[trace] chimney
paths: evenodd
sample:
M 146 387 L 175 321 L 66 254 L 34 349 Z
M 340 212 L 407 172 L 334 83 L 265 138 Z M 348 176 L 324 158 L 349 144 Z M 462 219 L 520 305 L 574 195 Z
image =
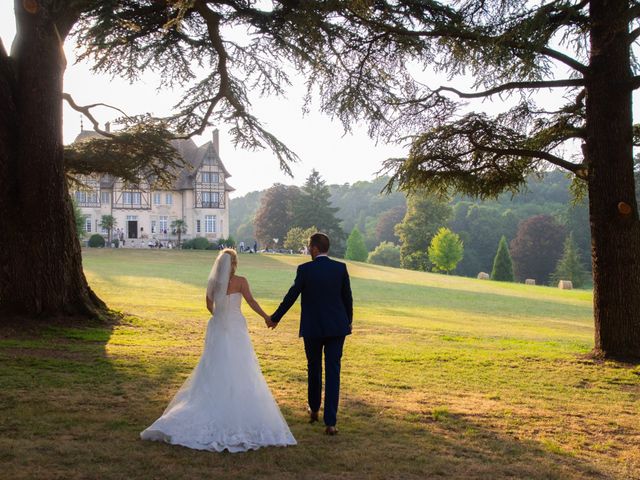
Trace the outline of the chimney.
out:
M 105 131 L 108 133 L 110 133 L 110 122 L 106 122 L 105 125 Z
M 212 137 L 212 141 L 213 147 L 215 151 L 218 155 L 220 154 L 219 149 L 219 131 L 217 128 L 213 130 Z

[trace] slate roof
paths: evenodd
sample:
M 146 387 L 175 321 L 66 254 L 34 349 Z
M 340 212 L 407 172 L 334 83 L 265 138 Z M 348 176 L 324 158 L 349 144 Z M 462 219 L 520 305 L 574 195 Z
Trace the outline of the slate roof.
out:
M 212 141 L 210 141 L 198 147 L 192 139 L 171 140 L 172 146 L 176 149 L 185 161 L 185 165 L 177 174 L 173 186 L 173 190 L 186 190 L 193 189 L 196 175 L 196 171 L 200 168 L 207 157 L 212 157 L 215 163 L 217 163 L 223 171 L 225 179 L 224 183 L 226 191 L 230 192 L 236 190 L 225 181 L 231 176 L 224 165 Z M 101 137 L 103 136 L 92 130 L 82 130 L 73 143 Z M 116 178 L 110 175 L 106 174 L 101 177 L 100 184 L 101 188 L 112 188 Z

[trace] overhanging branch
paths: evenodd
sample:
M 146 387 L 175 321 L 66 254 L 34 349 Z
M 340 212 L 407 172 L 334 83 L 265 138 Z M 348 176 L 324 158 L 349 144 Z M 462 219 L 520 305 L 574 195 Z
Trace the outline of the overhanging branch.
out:
M 441 86 L 433 92 L 437 94 L 442 91 L 447 91 L 452 92 L 462 98 L 478 98 L 490 96 L 504 91 L 527 88 L 528 89 L 538 89 L 564 87 L 575 87 L 584 85 L 584 79 L 563 79 L 561 80 L 537 81 L 509 82 L 487 90 L 482 92 L 466 93 L 451 87 Z
M 214 50 L 218 58 L 217 69 L 220 76 L 220 83 L 218 92 L 212 99 L 210 103 L 199 127 L 193 132 L 188 135 L 190 136 L 202 134 L 208 124 L 208 121 L 213 111 L 220 100 L 224 98 L 231 104 L 239 115 L 245 112 L 244 106 L 240 103 L 231 90 L 231 79 L 227 68 L 228 54 L 225 48 L 220 32 L 220 21 L 222 17 L 217 13 L 208 8 L 206 0 L 200 0 L 195 3 L 194 8 L 202 17 L 207 25 L 208 35 Z
M 68 103 L 70 107 L 86 116 L 91 122 L 95 131 L 106 137 L 115 138 L 114 134 L 101 129 L 99 123 L 92 114 L 90 110 L 93 108 L 100 106 L 113 109 L 119 112 L 128 118 L 130 118 L 125 112 L 118 108 L 104 103 L 97 103 L 84 106 L 78 105 L 71 96 L 69 93 L 63 93 L 62 98 Z
M 485 145 L 479 144 L 470 138 L 470 142 L 479 150 L 491 153 L 495 153 L 500 155 L 517 156 L 541 159 L 577 174 L 584 166 L 570 162 L 548 152 L 527 149 L 511 148 L 502 148 L 490 147 Z

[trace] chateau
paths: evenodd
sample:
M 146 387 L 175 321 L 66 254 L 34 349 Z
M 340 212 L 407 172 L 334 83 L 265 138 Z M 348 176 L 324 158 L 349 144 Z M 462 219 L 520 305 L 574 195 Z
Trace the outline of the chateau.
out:
M 99 175 L 83 176 L 80 180 L 84 185 L 70 192 L 84 216 L 84 230 L 88 237 L 97 232 L 107 237 L 108 231 L 100 226 L 102 215 L 112 215 L 116 221 L 112 237 L 123 239 L 125 247 L 147 247 L 149 243 L 177 244 L 177 234 L 172 232 L 171 223 L 175 220 L 184 220 L 187 232 L 182 234 L 182 241 L 197 237 L 204 237 L 212 241 L 229 236 L 229 193 L 234 190 L 225 180 L 231 176 L 220 159 L 218 130 L 214 130 L 212 140 L 199 147 L 191 140 L 176 140 L 171 143 L 185 161 L 185 167 L 179 172 L 170 189 L 157 191 L 147 180 L 135 186 L 128 185 L 120 179 L 109 175 Z M 96 132 L 82 130 L 75 141 L 81 141 L 99 136 Z

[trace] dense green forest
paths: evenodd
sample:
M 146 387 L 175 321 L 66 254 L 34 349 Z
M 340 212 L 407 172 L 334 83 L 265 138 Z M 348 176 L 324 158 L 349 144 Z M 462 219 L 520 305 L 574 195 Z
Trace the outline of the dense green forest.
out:
M 481 201 L 465 197 L 454 197 L 448 203 L 444 215 L 447 219 L 443 221 L 443 210 L 439 211 L 436 223 L 441 223 L 459 235 L 464 245 L 464 255 L 454 273 L 460 275 L 475 276 L 480 272 L 491 272 L 500 239 L 503 235 L 520 261 L 519 271 L 516 264 L 516 280 L 523 280 L 524 276 L 534 278 L 533 274 L 528 275 L 525 261 L 535 262 L 535 258 L 557 261 L 563 254 L 564 238 L 571 233 L 581 262 L 586 270 L 590 270 L 590 239 L 587 202 L 574 202 L 570 190 L 570 181 L 564 172 L 552 170 L 541 178 L 532 175 L 522 193 L 500 195 L 497 199 Z M 359 181 L 352 184 L 328 185 L 332 206 L 338 209 L 336 214 L 346 238 L 355 227 L 359 229 L 370 252 L 382 242 L 401 243 L 396 226 L 406 220 L 407 199 L 404 193 L 396 192 L 389 194 L 381 193 L 387 181 L 384 176 L 370 181 Z M 255 191 L 241 197 L 232 199 L 230 204 L 231 234 L 238 240 L 252 245 L 255 238 L 254 217 L 260 206 L 265 191 Z M 527 239 L 514 241 L 519 234 L 519 228 L 525 221 L 536 218 L 540 221 L 528 221 Z M 545 271 L 537 280 L 541 283 L 546 283 L 552 271 Z M 428 223 L 430 211 L 425 211 L 418 223 Z M 519 252 L 523 245 L 529 245 L 529 252 Z M 428 246 L 430 237 L 423 239 Z

